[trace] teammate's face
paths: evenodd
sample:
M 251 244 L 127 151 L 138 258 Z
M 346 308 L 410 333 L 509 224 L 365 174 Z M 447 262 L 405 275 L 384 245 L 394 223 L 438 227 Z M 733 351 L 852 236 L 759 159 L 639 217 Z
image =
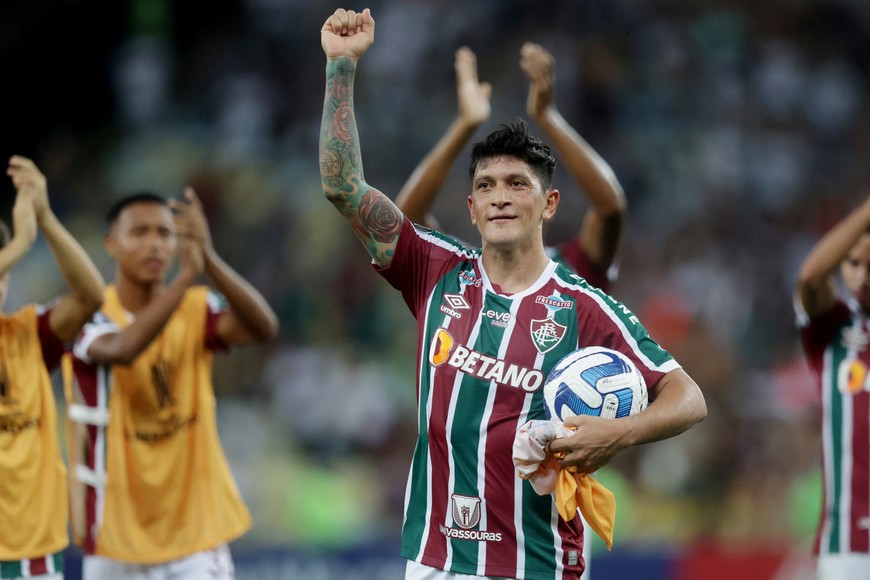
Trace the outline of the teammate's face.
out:
M 855 298 L 865 311 L 870 311 L 870 234 L 864 234 L 850 250 L 841 266 L 841 271 L 844 282 L 848 290 Z
M 467 198 L 472 223 L 476 225 L 481 235 L 483 244 L 506 249 L 542 242 L 542 224 L 554 215 L 560 193 L 553 189 L 544 192 L 539 178 L 527 163 L 511 156 L 500 156 L 484 160 L 477 166 L 472 183 L 472 194 Z
M 168 206 L 154 202 L 137 202 L 126 207 L 121 211 L 106 240 L 107 250 L 115 261 L 119 274 L 141 284 L 152 284 L 162 282 L 172 262 L 177 246 L 177 236 L 171 210 Z

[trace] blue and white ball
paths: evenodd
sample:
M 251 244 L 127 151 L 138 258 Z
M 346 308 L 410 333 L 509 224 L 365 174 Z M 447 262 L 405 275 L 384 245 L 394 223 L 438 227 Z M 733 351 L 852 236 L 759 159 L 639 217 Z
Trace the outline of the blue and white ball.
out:
M 551 369 L 543 388 L 543 392 L 547 419 L 555 418 L 561 421 L 576 415 L 589 415 L 607 418 L 618 418 L 636 414 L 646 408 L 648 400 L 647 386 L 643 377 L 631 359 L 618 351 L 598 346 L 593 346 L 579 349 L 565 356 Z

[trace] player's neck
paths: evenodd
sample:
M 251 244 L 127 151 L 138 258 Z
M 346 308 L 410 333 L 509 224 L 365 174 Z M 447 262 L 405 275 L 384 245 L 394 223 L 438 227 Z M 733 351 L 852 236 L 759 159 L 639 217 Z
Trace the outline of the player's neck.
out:
M 541 244 L 532 246 L 528 248 L 498 248 L 491 245 L 483 247 L 482 258 L 483 266 L 490 281 L 497 286 L 506 294 L 513 294 L 524 291 L 537 281 L 548 264 L 549 260 Z
M 165 287 L 162 282 L 158 282 L 151 284 L 144 284 L 119 274 L 114 282 L 118 298 L 124 308 L 128 311 L 135 314 L 149 304 Z

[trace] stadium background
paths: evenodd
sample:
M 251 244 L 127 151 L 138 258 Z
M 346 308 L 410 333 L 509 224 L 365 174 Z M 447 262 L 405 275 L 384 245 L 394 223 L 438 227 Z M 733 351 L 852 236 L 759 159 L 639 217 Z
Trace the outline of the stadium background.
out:
M 452 53 L 465 43 L 477 53 L 481 79 L 493 83 L 493 116 L 477 136 L 524 112 L 527 84 L 518 66 L 520 44 L 529 39 L 543 44 L 557 57 L 557 104 L 564 115 L 613 166 L 630 200 L 620 277 L 612 293 L 627 304 L 702 386 L 710 413 L 705 422 L 679 438 L 626 452 L 600 475 L 617 495 L 619 513 L 613 553 L 596 552 L 593 578 L 805 578 L 821 492 L 815 398 L 793 324 L 791 293 L 798 265 L 816 238 L 866 195 L 870 184 L 870 94 L 870 6 L 862 0 L 551 0 L 371 0 L 378 40 L 360 64 L 356 104 L 368 180 L 392 197 L 456 112 Z M 397 558 L 402 499 L 413 436 L 414 325 L 398 294 L 370 271 L 364 250 L 320 193 L 316 151 L 325 74 L 318 29 L 337 4 L 291 0 L 214 0 L 206 4 L 165 0 L 7 0 L 0 11 L 1 157 L 17 153 L 33 157 L 48 176 L 53 207 L 110 279 L 109 261 L 102 248 L 103 214 L 112 198 L 144 188 L 174 196 L 191 183 L 204 199 L 217 250 L 264 293 L 281 318 L 281 338 L 264 348 L 242 349 L 216 362 L 221 440 L 256 524 L 233 548 L 240 578 L 399 578 L 404 564 Z M 59 275 L 43 242 L 15 269 L 8 309 L 62 292 Z M 467 184 L 464 157 L 434 210 L 445 229 L 467 239 L 476 239 L 463 208 Z M 563 202 L 548 235 L 556 241 L 574 233 L 585 202 L 569 177 L 556 169 Z M 9 219 L 14 190 L 5 182 L 0 190 L 0 216 Z

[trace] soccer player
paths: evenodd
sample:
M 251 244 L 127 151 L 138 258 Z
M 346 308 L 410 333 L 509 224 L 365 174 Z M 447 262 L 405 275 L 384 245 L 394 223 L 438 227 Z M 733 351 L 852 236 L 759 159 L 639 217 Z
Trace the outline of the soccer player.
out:
M 321 43 L 327 58 L 325 99 L 320 140 L 322 191 L 349 223 L 373 259 L 375 268 L 401 293 L 418 322 L 418 437 L 407 490 L 401 554 L 408 559 L 406 579 L 439 579 L 477 577 L 579 577 L 583 569 L 581 518 L 561 523 L 551 496 L 537 496 L 530 484 L 515 475 L 511 448 L 518 428 L 529 419 L 544 418 L 541 390 L 546 374 L 557 361 L 580 346 L 599 345 L 620 350 L 635 362 L 648 383 L 652 404 L 641 414 L 614 420 L 585 416 L 569 420 L 578 433 L 550 443 L 553 452 L 565 453 L 563 463 L 586 473 L 597 470 L 625 447 L 669 437 L 684 431 L 705 417 L 706 407 L 700 389 L 675 361 L 652 340 L 629 309 L 545 256 L 542 225 L 555 214 L 560 193 L 550 185 L 555 162 L 546 146 L 529 134 L 523 122 L 504 126 L 473 147 L 471 166 L 472 186 L 466 207 L 481 236 L 481 250 L 470 251 L 446 236 L 413 225 L 389 198 L 365 181 L 353 105 L 354 81 L 358 61 L 374 41 L 375 23 L 368 8 L 360 13 L 338 8 L 321 28 Z
M 597 153 L 566 121 L 553 103 L 555 79 L 555 61 L 551 54 L 538 44 L 527 42 L 521 48 L 520 66 L 530 81 L 527 102 L 527 112 L 543 129 L 567 165 L 568 170 L 591 201 L 576 236 L 556 246 L 544 246 L 550 258 L 576 272 L 590 283 L 606 292 L 610 292 L 612 266 L 619 247 L 626 202 L 623 190 L 610 166 Z M 423 224 L 433 229 L 440 229 L 436 220 L 429 212 L 452 166 L 476 129 L 490 117 L 491 85 L 479 81 L 475 54 L 468 48 L 463 46 L 456 52 L 455 65 L 457 84 L 458 114 L 442 138 L 417 167 L 396 197 L 396 205 L 412 222 Z M 583 544 L 587 566 L 582 579 L 588 579 L 591 542 Z
M 527 42 L 522 46 L 520 66 L 530 81 L 526 112 L 543 128 L 546 135 L 554 144 L 569 172 L 589 198 L 591 205 L 586 212 L 577 236 L 558 245 L 545 247 L 550 258 L 572 269 L 592 284 L 607 292 L 610 288 L 609 272 L 618 252 L 626 203 L 624 192 L 610 166 L 566 121 L 552 102 L 555 79 L 555 61 L 551 54 L 538 44 Z M 476 129 L 490 117 L 490 84 L 479 82 L 475 55 L 469 48 L 463 47 L 456 52 L 455 64 L 457 83 L 458 115 L 436 146 L 417 167 L 396 198 L 396 206 L 412 221 L 438 230 L 437 221 L 428 213 L 442 187 L 451 167 Z
M 74 339 L 84 324 L 101 305 L 104 294 L 103 279 L 87 255 L 54 214 L 49 203 L 45 177 L 30 159 L 14 155 L 9 161 L 7 171 L 17 191 L 12 213 L 14 234 L 11 238 L 7 224 L 0 222 L 0 304 L 5 303 L 9 285 L 10 269 L 24 257 L 41 231 L 70 290 L 69 294 L 59 298 L 47 306 L 28 305 L 11 314 L 0 314 L 0 498 L 0 578 L 36 577 L 58 579 L 63 577 L 62 551 L 68 544 L 68 503 L 66 473 L 58 444 L 56 410 L 49 374 L 58 365 L 66 343 Z
M 226 463 L 217 433 L 212 375 L 212 354 L 235 344 L 261 342 L 277 334 L 277 318 L 260 294 L 222 260 L 213 247 L 201 204 L 192 188 L 185 189 L 186 203 L 149 193 L 134 194 L 117 201 L 109 211 L 105 245 L 115 264 L 115 281 L 107 288 L 105 305 L 84 328 L 74 347 L 75 385 L 68 385 L 71 420 L 86 428 L 86 438 L 75 442 L 70 452 L 78 482 L 84 486 L 73 509 L 75 538 L 84 545 L 84 579 L 118 579 L 233 578 L 233 565 L 226 543 L 245 533 L 251 520 Z M 179 270 L 169 284 L 164 281 L 178 249 Z M 194 283 L 204 271 L 220 294 Z
M 798 321 L 808 363 L 818 380 L 822 410 L 822 449 L 824 484 L 824 503 L 815 548 L 818 558 L 818 577 L 823 580 L 846 578 L 870 578 L 870 372 L 870 318 L 870 199 L 867 199 L 819 240 L 802 264 L 796 287 Z M 844 299 L 836 296 L 834 279 L 838 269 L 849 296 Z

